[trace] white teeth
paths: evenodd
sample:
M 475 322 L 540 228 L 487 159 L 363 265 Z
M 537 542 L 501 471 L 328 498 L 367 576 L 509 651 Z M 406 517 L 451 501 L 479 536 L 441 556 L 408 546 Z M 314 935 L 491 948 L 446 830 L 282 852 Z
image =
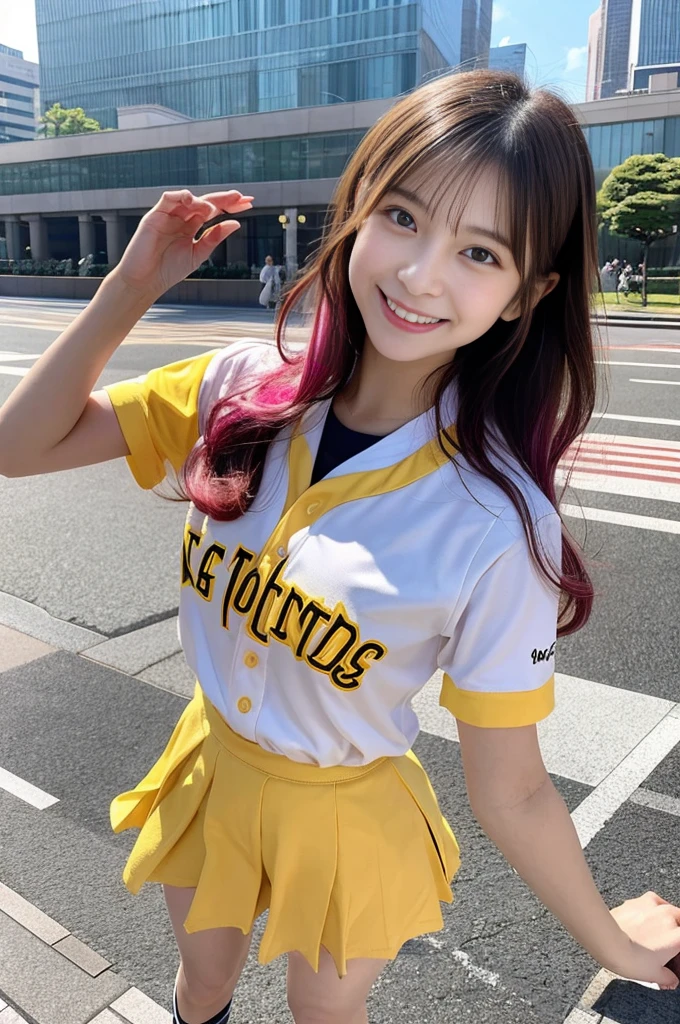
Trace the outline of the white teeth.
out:
M 402 309 L 386 296 L 385 297 L 389 308 L 399 317 L 409 322 L 424 324 L 436 323 L 440 322 L 440 318 L 431 318 L 417 315 Z

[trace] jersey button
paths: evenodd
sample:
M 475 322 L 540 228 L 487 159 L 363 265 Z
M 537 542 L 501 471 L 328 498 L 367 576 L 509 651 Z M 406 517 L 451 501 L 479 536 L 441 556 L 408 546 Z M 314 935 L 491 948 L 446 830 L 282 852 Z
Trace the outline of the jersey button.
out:
M 277 553 L 279 557 L 284 557 L 286 553 L 286 551 L 285 547 L 281 546 L 279 546 L 278 550 L 277 548 Z
M 238 699 L 237 705 L 239 712 L 245 714 L 249 712 L 252 708 L 252 704 L 251 700 L 247 697 L 244 696 Z
M 317 509 L 321 503 L 320 501 L 315 501 L 310 504 L 307 508 L 307 514 L 312 515 Z
M 245 655 L 243 660 L 246 667 L 250 668 L 254 668 L 258 665 L 259 661 L 258 655 L 251 651 L 247 651 Z

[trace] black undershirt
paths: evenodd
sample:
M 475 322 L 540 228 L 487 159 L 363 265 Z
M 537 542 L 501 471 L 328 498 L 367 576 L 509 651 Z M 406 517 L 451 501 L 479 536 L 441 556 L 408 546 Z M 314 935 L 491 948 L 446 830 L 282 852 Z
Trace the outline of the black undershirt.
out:
M 328 411 L 319 447 L 314 466 L 310 486 L 324 477 L 339 465 L 382 439 L 383 437 L 355 431 L 343 425 L 338 419 L 331 406 Z

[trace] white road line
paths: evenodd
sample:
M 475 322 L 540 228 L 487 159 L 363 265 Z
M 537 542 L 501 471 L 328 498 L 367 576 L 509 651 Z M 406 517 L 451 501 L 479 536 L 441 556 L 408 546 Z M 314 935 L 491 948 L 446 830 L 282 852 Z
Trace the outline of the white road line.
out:
M 23 800 L 36 808 L 42 810 L 60 801 L 57 798 L 6 770 L 0 767 L 0 788 Z
M 680 719 L 668 713 L 617 766 L 575 809 L 571 815 L 582 846 L 587 846 L 622 805 L 642 784 L 649 775 L 680 741 Z
M 631 802 L 665 812 L 680 817 L 680 799 L 656 792 L 643 787 L 639 789 L 629 797 Z
M 635 415 L 615 414 L 603 412 L 594 412 L 591 420 L 603 419 L 607 419 L 663 425 L 675 426 L 680 427 L 680 419 L 658 418 Z
M 608 351 L 612 351 L 616 350 L 628 353 L 637 352 L 646 353 L 651 352 L 656 353 L 669 354 L 673 355 L 680 352 L 680 345 L 659 345 L 655 346 L 641 345 L 609 345 L 604 347 Z
M 539 741 L 544 762 L 549 772 L 591 787 L 598 787 L 646 736 L 676 709 L 674 702 L 642 693 L 555 672 L 555 708 L 549 716 L 538 724 Z M 443 673 L 437 672 L 411 702 L 423 732 L 457 742 L 459 738 L 455 716 L 438 704 Z
M 619 447 L 632 447 L 636 448 L 643 447 L 662 449 L 670 448 L 677 449 L 680 453 L 680 441 L 643 437 L 638 437 L 634 435 L 621 435 L 602 433 L 589 432 L 582 435 L 581 440 L 583 447 L 598 444 L 603 441 L 605 445 L 615 445 Z M 578 440 L 573 447 L 578 447 Z
M 674 385 L 680 385 L 680 381 L 668 381 L 653 379 L 642 379 L 630 378 L 629 381 L 633 382 L 649 384 Z
M 647 363 L 646 362 L 630 361 L 606 360 L 594 360 L 598 364 L 616 366 L 637 366 L 649 368 L 676 368 L 680 369 L 680 364 Z
M 624 495 L 634 497 L 680 503 L 680 482 L 671 484 L 623 477 L 615 477 L 604 474 L 591 474 L 579 473 L 577 469 L 571 475 L 569 483 L 573 489 Z M 556 482 L 560 484 L 564 483 L 566 479 L 566 471 L 558 469 L 556 475 Z
M 34 360 L 40 358 L 40 354 L 26 354 L 14 352 L 0 352 L 0 363 L 29 360 Z
M 562 504 L 559 509 L 564 515 L 580 519 L 587 519 L 595 521 L 599 521 L 643 529 L 680 534 L 680 520 L 670 520 L 585 506 L 581 507 L 569 504 Z
M 0 1024 L 26 1024 L 26 1019 L 18 1014 L 14 1009 L 5 1004 L 5 1008 L 0 1011 Z
M 30 368 L 4 366 L 0 366 L 0 374 L 23 377 L 28 373 Z

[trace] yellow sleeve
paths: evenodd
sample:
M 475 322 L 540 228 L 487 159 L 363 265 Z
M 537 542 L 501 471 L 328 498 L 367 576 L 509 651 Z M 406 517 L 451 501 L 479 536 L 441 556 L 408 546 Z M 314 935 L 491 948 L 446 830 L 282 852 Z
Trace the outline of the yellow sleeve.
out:
M 519 727 L 536 723 L 550 715 L 555 705 L 555 685 L 554 674 L 543 684 L 534 689 L 521 691 L 497 692 L 467 690 L 458 688 L 449 675 L 444 673 L 440 695 L 439 704 L 447 709 L 458 719 L 472 725 L 489 728 Z
M 478 575 L 476 566 L 469 573 L 469 588 L 441 638 L 438 666 L 444 673 L 439 703 L 459 719 L 471 725 L 490 728 L 520 727 L 536 723 L 549 715 L 555 707 L 555 663 L 559 593 L 539 575 L 523 533 L 514 543 L 499 555 Z M 540 540 L 554 565 L 561 566 L 561 522 L 556 512 L 542 517 L 535 525 Z
M 180 469 L 199 437 L 199 393 L 205 372 L 210 362 L 221 349 L 217 349 L 194 357 L 157 368 L 140 377 L 115 383 L 105 387 L 112 403 L 129 450 L 127 461 L 135 480 L 142 488 L 149 489 L 160 483 L 166 475 L 165 462 L 169 462 L 176 472 Z

